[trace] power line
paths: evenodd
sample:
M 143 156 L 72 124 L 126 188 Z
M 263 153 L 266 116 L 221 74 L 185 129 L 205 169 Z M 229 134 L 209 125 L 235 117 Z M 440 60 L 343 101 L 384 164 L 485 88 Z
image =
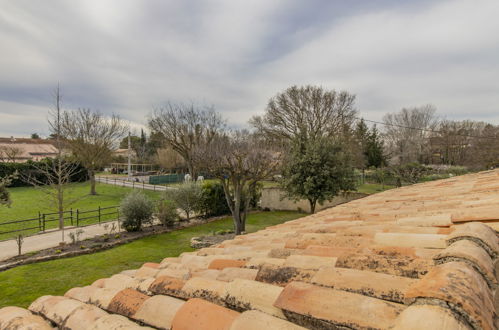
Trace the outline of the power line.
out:
M 414 127 L 395 124 L 391 124 L 372 120 L 367 119 L 358 117 L 353 117 L 358 120 L 363 120 L 367 122 L 378 124 L 386 126 L 389 126 L 401 128 L 410 129 L 435 133 L 442 134 L 458 136 L 473 138 L 489 139 L 498 140 L 499 140 L 499 137 L 483 136 L 471 135 L 465 134 L 446 132 L 441 131 L 427 128 Z

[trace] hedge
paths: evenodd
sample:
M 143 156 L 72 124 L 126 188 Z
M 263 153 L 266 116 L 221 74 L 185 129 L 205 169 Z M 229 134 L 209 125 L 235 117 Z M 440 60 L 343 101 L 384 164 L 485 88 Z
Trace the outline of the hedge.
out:
M 38 162 L 29 161 L 25 163 L 10 163 L 0 162 L 0 178 L 13 174 L 16 172 L 19 173 L 18 177 L 11 182 L 10 187 L 32 186 L 24 180 L 23 177 L 31 176 L 41 182 L 48 183 L 46 177 L 40 168 L 51 168 L 53 163 L 52 159 L 48 158 Z M 86 168 L 80 165 L 75 163 L 76 167 L 73 175 L 71 175 L 70 182 L 83 182 L 88 180 L 88 174 Z

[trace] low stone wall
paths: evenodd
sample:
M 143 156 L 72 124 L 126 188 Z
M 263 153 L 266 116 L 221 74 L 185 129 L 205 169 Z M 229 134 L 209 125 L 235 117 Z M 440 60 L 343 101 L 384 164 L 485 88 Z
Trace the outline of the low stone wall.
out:
M 279 188 L 263 188 L 260 203 L 260 207 L 272 210 L 299 210 L 307 212 L 310 212 L 310 206 L 308 201 L 306 200 L 295 201 L 284 197 L 284 192 Z M 330 201 L 327 201 L 323 204 L 317 204 L 316 208 L 316 212 L 321 210 L 357 199 L 367 196 L 367 194 L 353 192 L 337 196 Z

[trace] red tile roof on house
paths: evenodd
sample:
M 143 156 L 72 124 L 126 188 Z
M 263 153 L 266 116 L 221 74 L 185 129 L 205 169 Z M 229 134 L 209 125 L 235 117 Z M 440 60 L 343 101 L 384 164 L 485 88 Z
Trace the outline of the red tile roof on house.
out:
M 160 263 L 146 263 L 138 270 L 129 270 L 105 279 L 101 279 L 88 286 L 69 290 L 63 297 L 53 296 L 40 297 L 27 309 L 8 307 L 0 309 L 0 329 L 49 329 L 56 327 L 67 329 L 221 329 L 242 330 L 287 329 L 493 329 L 497 328 L 498 285 L 497 276 L 499 245 L 496 230 L 499 226 L 499 171 L 489 171 L 444 180 L 409 186 L 380 193 L 254 233 L 240 236 L 212 247 L 184 253 L 175 258 L 166 258 Z

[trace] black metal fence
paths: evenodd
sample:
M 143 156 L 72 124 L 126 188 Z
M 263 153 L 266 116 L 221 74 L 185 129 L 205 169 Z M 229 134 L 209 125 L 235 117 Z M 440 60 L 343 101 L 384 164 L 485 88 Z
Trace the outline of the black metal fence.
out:
M 31 235 L 44 232 L 50 229 L 59 228 L 59 212 L 45 213 L 39 212 L 38 217 L 27 219 L 7 221 L 0 223 L 0 240 L 9 239 L 18 234 Z M 111 221 L 119 219 L 119 206 L 99 207 L 96 209 L 83 211 L 78 209 L 75 210 L 71 209 L 63 212 L 63 216 L 64 226 L 79 227 L 83 227 L 89 225 Z

